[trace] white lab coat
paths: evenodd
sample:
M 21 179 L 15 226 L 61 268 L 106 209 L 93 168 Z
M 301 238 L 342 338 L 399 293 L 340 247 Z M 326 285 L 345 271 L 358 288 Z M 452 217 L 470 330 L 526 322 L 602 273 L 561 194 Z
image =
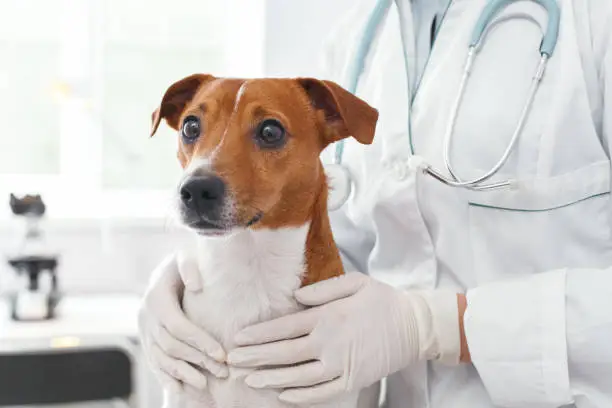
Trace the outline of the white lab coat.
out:
M 562 11 L 559 40 L 519 143 L 500 173 L 492 180 L 519 179 L 519 185 L 511 190 L 474 192 L 449 187 L 409 168 L 408 97 L 400 34 L 405 35 L 408 57 L 414 59 L 414 36 L 411 19 L 400 18 L 396 6 L 392 6 L 370 52 L 356 93 L 381 111 L 374 144 L 366 147 L 351 140 L 346 143 L 344 160 L 356 181 L 353 195 L 342 209 L 332 213 L 333 230 L 347 266 L 400 287 L 451 288 L 468 293 L 469 307 L 464 321 L 473 363 L 449 368 L 436 363 L 422 363 L 389 377 L 386 396 L 388 408 L 519 407 L 612 407 L 612 203 L 610 197 L 610 147 L 612 139 L 612 0 L 558 0 Z M 506 22 L 491 31 L 475 65 L 457 121 L 451 157 L 460 176 L 468 178 L 480 175 L 496 164 L 512 135 L 539 57 L 540 32 L 533 23 L 517 19 Z M 414 151 L 438 169 L 444 170 L 442 139 L 462 72 L 469 34 L 487 0 L 454 0 L 446 15 L 414 100 L 411 117 Z M 376 1 L 364 1 L 340 25 L 326 52 L 328 78 L 346 86 L 349 67 L 366 20 Z M 522 1 L 509 6 L 502 14 L 528 12 L 546 27 L 546 13 L 534 2 Z M 410 1 L 400 0 L 406 17 L 410 15 Z M 411 67 L 411 82 L 415 82 L 415 69 Z

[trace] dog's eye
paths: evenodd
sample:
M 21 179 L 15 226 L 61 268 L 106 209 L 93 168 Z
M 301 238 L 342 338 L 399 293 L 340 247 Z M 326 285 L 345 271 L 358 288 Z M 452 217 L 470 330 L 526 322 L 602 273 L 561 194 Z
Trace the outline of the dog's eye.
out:
M 263 148 L 279 148 L 283 146 L 286 140 L 285 134 L 285 130 L 281 124 L 277 120 L 271 119 L 267 119 L 260 123 L 256 132 L 256 141 L 259 146 Z
M 181 131 L 183 140 L 189 144 L 195 142 L 200 135 L 201 130 L 200 121 L 197 117 L 193 116 L 189 116 L 185 118 Z

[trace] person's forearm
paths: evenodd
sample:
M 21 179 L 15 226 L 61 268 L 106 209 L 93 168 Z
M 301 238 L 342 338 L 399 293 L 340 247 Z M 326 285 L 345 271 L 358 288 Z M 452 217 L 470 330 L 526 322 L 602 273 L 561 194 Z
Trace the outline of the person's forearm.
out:
M 464 294 L 457 294 L 458 310 L 458 314 L 460 334 L 461 340 L 460 338 L 461 346 L 460 361 L 466 363 L 471 363 L 471 358 L 465 334 L 463 318 L 467 307 L 467 300 Z

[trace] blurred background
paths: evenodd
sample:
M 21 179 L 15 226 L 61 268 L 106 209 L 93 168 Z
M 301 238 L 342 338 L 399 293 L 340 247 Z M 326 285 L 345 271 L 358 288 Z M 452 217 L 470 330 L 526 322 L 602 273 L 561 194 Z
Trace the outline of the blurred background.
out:
M 0 0 L 0 256 L 0 291 L 3 301 L 0 310 L 0 406 L 85 406 L 82 401 L 111 400 L 113 404 L 148 407 L 161 406 L 159 389 L 143 367 L 135 337 L 137 305 L 151 272 L 164 255 L 190 242 L 190 236 L 171 225 L 169 196 L 180 172 L 175 156 L 177 136 L 164 125 L 153 139 L 149 137 L 150 118 L 166 88 L 174 81 L 197 71 L 223 76 L 317 76 L 323 42 L 352 1 L 343 0 Z

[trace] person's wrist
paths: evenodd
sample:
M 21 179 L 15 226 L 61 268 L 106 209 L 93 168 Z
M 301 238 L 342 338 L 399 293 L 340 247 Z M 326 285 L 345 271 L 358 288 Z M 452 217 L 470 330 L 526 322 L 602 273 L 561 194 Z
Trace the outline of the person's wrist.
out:
M 467 363 L 471 362 L 471 356 L 469 350 L 465 333 L 464 324 L 464 318 L 465 312 L 467 308 L 467 297 L 463 294 L 457 294 L 458 315 L 458 319 L 460 335 L 460 362 Z
M 427 303 L 429 313 L 431 334 L 430 349 L 422 356 L 428 359 L 438 361 L 444 364 L 453 365 L 460 363 L 461 351 L 461 330 L 458 319 L 459 311 L 459 305 L 456 292 L 447 290 L 431 290 L 433 291 L 423 292 L 423 296 Z

